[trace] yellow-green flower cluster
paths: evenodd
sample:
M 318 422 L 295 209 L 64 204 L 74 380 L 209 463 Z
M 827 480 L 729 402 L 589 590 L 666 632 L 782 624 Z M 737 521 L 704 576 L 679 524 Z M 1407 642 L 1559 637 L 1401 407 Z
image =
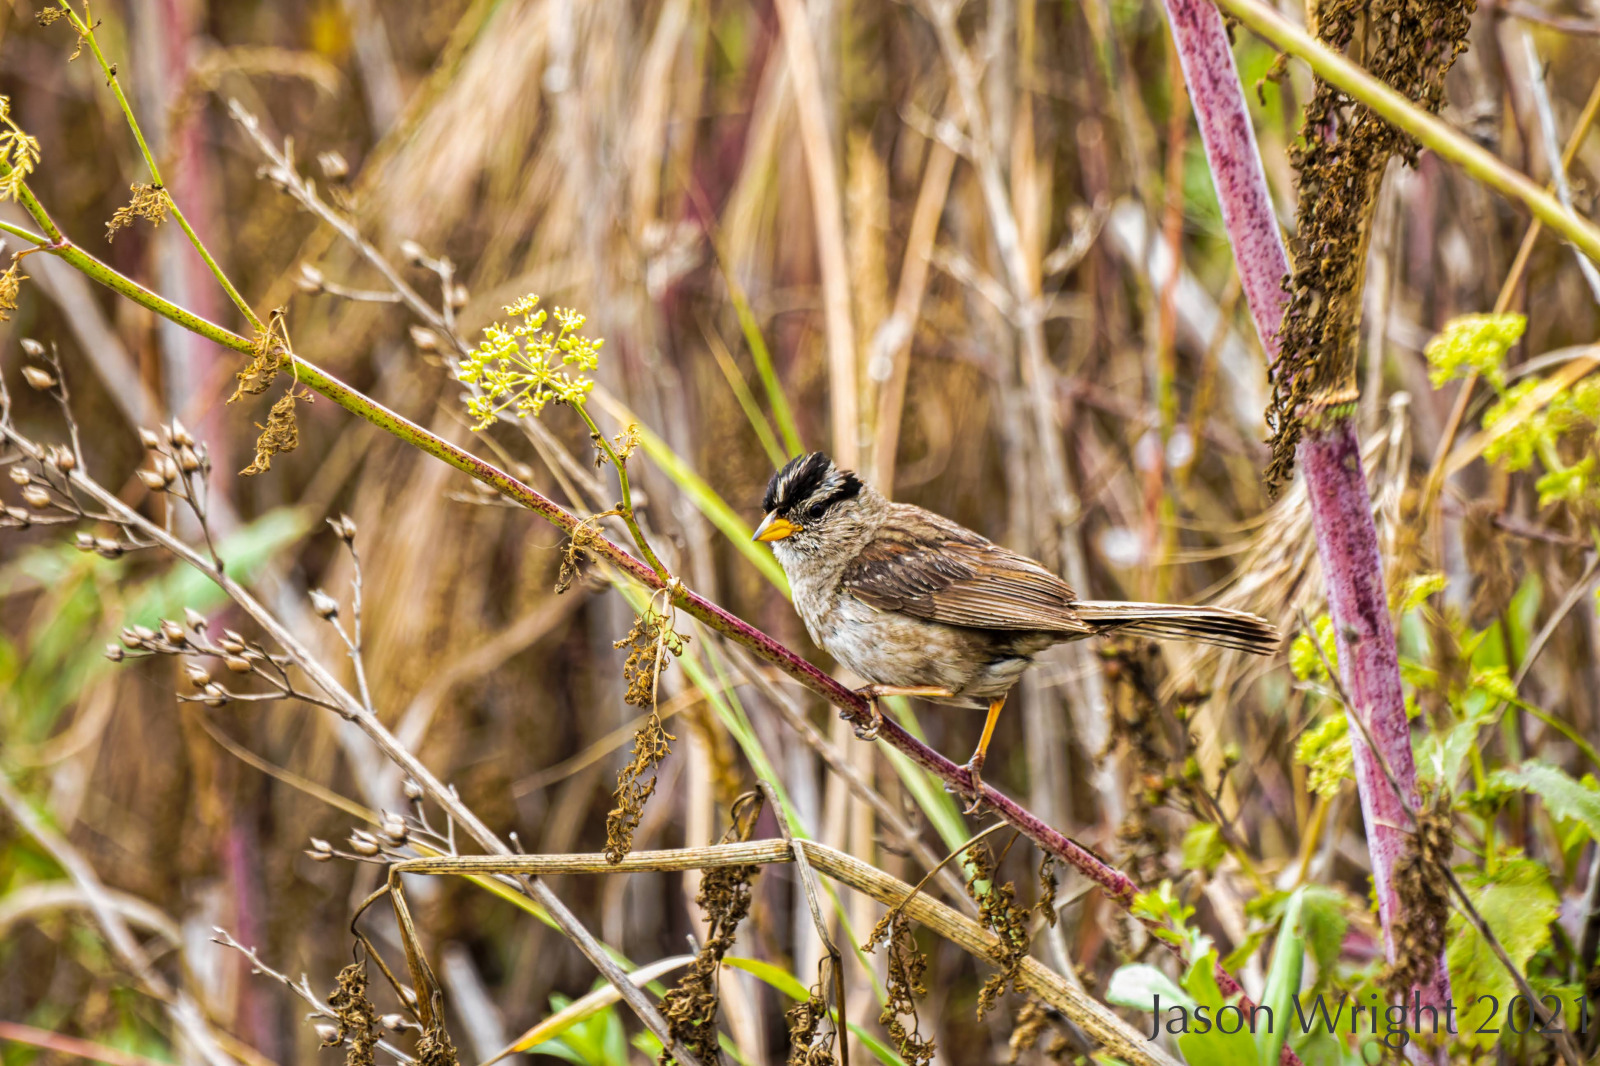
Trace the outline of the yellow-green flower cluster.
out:
M 581 407 L 594 383 L 584 373 L 595 369 L 603 341 L 582 336 L 586 318 L 573 309 L 557 308 L 550 314 L 538 308 L 539 298 L 531 294 L 504 308 L 506 314 L 521 321 L 508 325 L 497 323 L 486 328 L 478 348 L 459 365 L 459 380 L 482 390 L 468 401 L 468 411 L 477 419 L 476 430 L 492 425 L 509 408 L 519 419 L 531 412 L 536 418 L 550 401 Z M 555 329 L 544 328 L 553 317 Z
M 1470 372 L 1477 372 L 1498 391 L 1504 384 L 1503 364 L 1506 355 L 1524 333 L 1527 322 L 1525 316 L 1518 314 L 1465 314 L 1452 319 L 1426 347 L 1425 354 L 1430 364 L 1430 380 L 1435 388 Z

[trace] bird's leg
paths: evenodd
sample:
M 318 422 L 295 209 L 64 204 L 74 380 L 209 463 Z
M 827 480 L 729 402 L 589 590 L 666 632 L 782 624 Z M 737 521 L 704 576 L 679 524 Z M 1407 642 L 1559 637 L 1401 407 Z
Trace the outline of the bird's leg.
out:
M 963 768 L 968 772 L 970 779 L 970 796 L 965 796 L 971 800 L 964 813 L 970 815 L 976 812 L 982 804 L 982 789 L 981 770 L 986 761 L 987 749 L 990 743 L 1005 700 L 1003 696 L 990 703 L 984 728 L 977 748 Z
M 858 739 L 875 740 L 883 721 L 878 702 L 881 697 L 898 696 L 933 698 L 951 698 L 954 694 L 950 689 L 934 686 L 898 686 L 870 684 L 855 691 L 867 700 L 871 718 L 868 727 L 856 726 L 855 733 Z M 851 715 L 847 712 L 841 712 L 841 717 L 849 719 Z

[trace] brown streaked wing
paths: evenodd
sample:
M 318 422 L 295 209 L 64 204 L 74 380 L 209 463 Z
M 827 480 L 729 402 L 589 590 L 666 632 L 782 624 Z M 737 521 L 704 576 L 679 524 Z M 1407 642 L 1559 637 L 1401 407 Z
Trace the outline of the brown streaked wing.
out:
M 901 504 L 841 575 L 844 589 L 868 605 L 950 625 L 1009 630 L 1038 630 L 1067 633 L 1086 633 L 1092 630 L 1074 612 L 1075 593 L 1067 583 L 1032 560 L 1001 547 L 956 524 L 918 508 Z

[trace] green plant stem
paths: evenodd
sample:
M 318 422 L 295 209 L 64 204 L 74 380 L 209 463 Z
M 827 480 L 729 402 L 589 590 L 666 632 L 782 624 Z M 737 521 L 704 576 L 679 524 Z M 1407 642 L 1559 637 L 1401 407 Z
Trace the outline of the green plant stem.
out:
M 1514 170 L 1443 121 L 1425 111 L 1345 57 L 1338 54 L 1258 0 L 1215 0 L 1218 6 L 1280 50 L 1306 62 L 1321 79 L 1342 90 L 1415 139 L 1421 145 L 1462 168 L 1471 177 L 1525 206 L 1540 222 L 1561 235 L 1590 259 L 1600 264 L 1600 228 L 1564 209 L 1555 196 Z
M 617 472 L 621 498 L 617 511 L 647 563 L 663 582 L 672 582 L 673 576 L 652 549 L 638 524 L 631 494 L 631 485 L 624 458 L 619 455 L 582 403 L 570 404 L 574 408 L 589 428 L 593 440 Z
M 92 23 L 85 17 L 80 17 L 70 4 L 63 0 L 62 7 L 70 21 L 99 63 L 129 127 L 137 142 L 153 181 L 166 195 L 167 204 L 174 218 L 219 284 L 256 332 L 264 331 L 264 325 L 215 260 L 178 206 L 160 173 L 158 165 L 122 88 L 115 68 L 106 58 L 97 41 Z M 90 15 L 87 0 L 84 6 L 85 16 Z M 57 233 L 52 239 L 60 239 Z

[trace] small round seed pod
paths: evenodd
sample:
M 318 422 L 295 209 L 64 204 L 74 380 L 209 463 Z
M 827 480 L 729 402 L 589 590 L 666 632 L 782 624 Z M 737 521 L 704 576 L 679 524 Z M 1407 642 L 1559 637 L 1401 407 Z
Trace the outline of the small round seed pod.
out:
M 29 485 L 32 479 L 31 472 L 20 464 L 11 466 L 8 475 L 14 484 L 21 486 L 25 486 Z
M 424 791 L 421 785 L 415 780 L 409 777 L 405 779 L 403 786 L 403 792 L 408 799 L 413 802 L 418 802 L 424 797 Z
M 229 655 L 224 658 L 225 667 L 231 672 L 240 674 L 249 673 L 251 670 L 251 663 L 246 659 L 242 657 L 234 655 Z
M 307 854 L 316 861 L 323 862 L 329 861 L 334 857 L 333 850 L 328 841 L 320 838 L 310 837 L 311 847 L 307 850 Z
M 22 372 L 24 378 L 28 385 L 38 391 L 46 391 L 56 386 L 57 380 L 50 372 L 40 367 L 24 366 Z
M 384 1014 L 380 1019 L 380 1024 L 386 1029 L 392 1032 L 398 1032 L 406 1028 L 407 1022 L 404 1016 L 398 1013 Z
M 317 154 L 318 165 L 325 179 L 335 182 L 342 181 L 349 175 L 349 164 L 343 155 L 335 150 L 328 150 Z
M 186 675 L 191 684 L 197 688 L 203 688 L 211 683 L 211 677 L 208 671 L 202 666 L 198 664 L 189 664 L 186 668 Z
M 192 448 L 196 442 L 180 421 L 174 418 L 169 428 L 169 435 L 173 444 L 181 447 L 186 446 Z
M 434 331 L 419 325 L 412 325 L 409 330 L 410 338 L 415 347 L 424 352 L 431 352 L 437 350 L 439 343 L 439 337 Z
M 76 456 L 73 451 L 65 446 L 61 446 L 51 449 L 47 456 L 47 461 L 50 465 L 63 473 L 69 473 L 76 468 L 77 464 Z
M 408 838 L 408 828 L 404 820 L 391 812 L 384 811 L 380 825 L 379 832 L 386 842 L 395 847 L 399 847 L 405 844 Z
M 183 626 L 178 622 L 163 618 L 160 622 L 160 631 L 167 641 L 180 647 L 188 644 L 188 636 Z
M 336 1026 L 325 1023 L 321 1023 L 313 1027 L 322 1047 L 331 1047 L 339 1045 L 342 1041 L 339 1035 L 339 1030 Z
M 104 653 L 106 658 L 113 662 L 121 662 L 125 657 L 125 653 L 122 647 L 116 644 L 106 644 Z
M 22 490 L 21 495 L 24 502 L 34 509 L 42 510 L 51 506 L 51 499 L 49 493 L 39 485 L 29 485 Z
M 200 470 L 202 465 L 200 458 L 194 449 L 188 446 L 179 447 L 176 464 L 185 473 L 194 473 Z
M 96 545 L 94 536 L 86 531 L 81 531 L 75 534 L 74 544 L 76 548 L 81 551 L 91 551 L 95 550 Z
M 140 468 L 136 473 L 141 482 L 152 491 L 160 492 L 166 490 L 168 482 L 159 470 L 149 470 Z
M 45 353 L 45 346 L 40 342 L 32 338 L 25 338 L 20 341 L 20 345 L 26 355 L 35 358 L 42 358 Z
M 113 538 L 96 538 L 94 542 L 94 550 L 102 557 L 108 559 L 117 559 L 123 554 L 125 550 L 122 544 Z
M 426 252 L 422 245 L 413 239 L 407 239 L 400 242 L 399 249 L 401 253 L 412 266 L 423 266 L 427 257 Z
M 208 621 L 204 615 L 191 607 L 184 607 L 184 622 L 191 630 L 202 631 L 208 627 Z
M 322 272 L 310 263 L 301 263 L 296 282 L 297 287 L 303 294 L 314 295 L 321 293 L 324 289 L 325 278 Z
M 320 589 L 312 589 L 309 594 L 314 611 L 325 620 L 332 621 L 337 617 L 339 609 L 338 601 Z
M 147 428 L 141 427 L 139 430 L 139 436 L 142 446 L 148 450 L 155 451 L 161 447 L 161 441 L 157 434 Z
M 375 837 L 362 830 L 356 830 L 351 834 L 349 841 L 352 851 L 359 855 L 366 857 L 372 857 L 378 855 L 381 850 Z

